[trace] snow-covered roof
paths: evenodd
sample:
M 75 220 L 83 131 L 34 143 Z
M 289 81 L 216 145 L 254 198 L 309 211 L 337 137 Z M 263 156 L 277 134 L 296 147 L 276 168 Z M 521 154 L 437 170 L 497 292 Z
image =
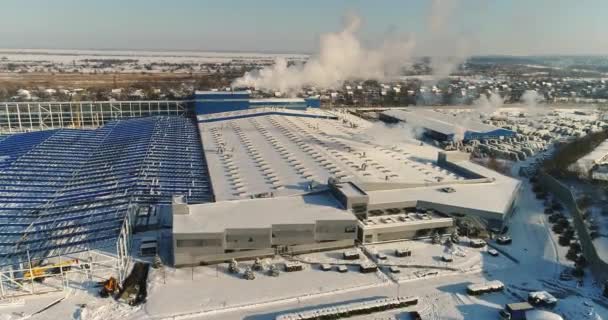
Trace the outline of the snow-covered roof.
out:
M 380 204 L 410 202 L 425 202 L 446 205 L 453 207 L 466 208 L 488 212 L 498 213 L 499 215 L 506 214 L 510 207 L 520 184 L 518 180 L 505 176 L 499 174 L 482 166 L 466 161 L 461 161 L 456 164 L 488 178 L 478 182 L 456 181 L 446 184 L 404 188 L 399 188 L 377 191 L 368 191 L 369 201 L 369 206 Z M 441 189 L 448 187 L 452 188 L 455 192 L 445 192 Z M 478 196 L 481 194 L 485 195 L 482 197 Z
M 490 132 L 500 129 L 497 127 L 488 125 L 476 120 L 462 117 L 457 117 L 430 110 L 418 109 L 413 110 L 388 110 L 383 112 L 384 114 L 411 124 L 415 126 L 428 129 L 448 135 L 462 134 L 466 131 L 480 132 Z
M 535 309 L 536 310 L 532 310 L 525 313 L 526 320 L 563 320 L 563 318 L 559 315 L 548 311 Z
M 343 209 L 337 201 L 330 195 L 326 193 L 289 197 L 255 199 L 228 201 L 213 203 L 189 205 L 189 214 L 173 215 L 173 232 L 181 234 L 186 233 L 222 233 L 225 229 L 254 228 L 270 228 L 274 225 L 281 224 L 313 224 L 317 221 L 326 220 L 341 220 L 356 221 L 355 216 Z
M 387 140 L 404 133 L 384 128 L 378 128 L 363 119 L 346 119 L 348 115 L 338 115 L 319 109 L 295 110 L 276 108 L 260 108 L 199 116 L 199 129 L 216 201 L 248 198 L 252 195 L 271 192 L 276 196 L 300 194 L 310 192 L 310 183 L 325 184 L 330 177 L 346 178 L 366 183 L 391 182 L 409 184 L 420 184 L 460 180 L 466 179 L 454 172 L 436 165 L 437 149 L 398 141 L 391 147 L 386 146 Z

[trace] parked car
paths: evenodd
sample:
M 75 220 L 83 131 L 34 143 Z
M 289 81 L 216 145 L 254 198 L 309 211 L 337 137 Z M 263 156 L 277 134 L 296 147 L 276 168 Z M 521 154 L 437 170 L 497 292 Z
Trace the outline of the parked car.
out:
M 496 243 L 503 245 L 507 245 L 512 243 L 512 238 L 510 236 L 506 235 L 501 235 L 503 236 L 499 236 L 496 240 Z
M 490 249 L 486 252 L 490 255 L 495 257 L 499 255 L 499 252 L 497 250 L 493 249 Z

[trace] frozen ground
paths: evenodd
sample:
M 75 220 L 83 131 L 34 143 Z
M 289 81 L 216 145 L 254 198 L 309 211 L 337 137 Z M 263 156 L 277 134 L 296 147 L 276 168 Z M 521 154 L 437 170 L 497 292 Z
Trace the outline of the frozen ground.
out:
M 165 272 L 154 270 L 151 274 L 151 286 L 147 303 L 142 311 L 150 317 L 167 317 L 178 314 L 183 315 L 203 313 L 221 309 L 231 309 L 249 305 L 261 304 L 276 301 L 302 298 L 313 295 L 329 295 L 335 292 L 377 286 L 385 286 L 390 280 L 381 272 L 365 274 L 360 273 L 355 266 L 349 266 L 349 272 L 339 274 L 336 270 L 328 271 L 321 271 L 316 264 L 304 264 L 304 270 L 296 272 L 283 272 L 284 258 L 278 257 L 273 259 L 264 259 L 263 263 L 267 266 L 271 263 L 278 265 L 281 272 L 277 278 L 268 275 L 266 266 L 265 271 L 254 271 L 256 278 L 252 280 L 246 280 L 242 278 L 242 274 L 231 274 L 227 269 L 227 264 L 177 269 L 166 269 Z M 337 257 L 341 256 L 342 251 L 331 251 L 300 256 L 303 260 L 314 261 L 333 261 Z M 251 262 L 240 263 L 241 269 L 251 266 Z M 185 296 L 189 298 L 175 300 L 175 296 Z M 162 303 L 171 300 L 171 304 Z M 363 258 L 355 263 L 367 259 Z
M 249 61 L 274 59 L 279 57 L 297 59 L 305 59 L 309 56 L 302 54 L 260 53 L 252 52 L 215 52 L 193 51 L 151 51 L 139 50 L 135 51 L 115 50 L 81 50 L 59 49 L 4 49 L 0 48 L 0 57 L 7 57 L 8 60 L 15 61 L 45 61 L 57 63 L 72 63 L 73 61 L 97 59 L 138 59 L 142 63 L 160 62 L 183 63 L 191 62 L 206 63 L 218 63 L 229 62 L 235 59 Z
M 501 246 L 490 242 L 503 253 L 498 257 L 489 256 L 484 249 L 474 249 L 462 245 L 467 257 L 454 256 L 455 261 L 450 264 L 459 271 L 439 273 L 419 279 L 410 268 L 403 268 L 398 276 L 391 274 L 383 268 L 381 273 L 360 274 L 353 265 L 344 275 L 335 271 L 322 271 L 312 262 L 342 263 L 341 250 L 303 255 L 299 258 L 314 264 L 305 264 L 305 271 L 290 273 L 283 272 L 276 278 L 256 271 L 256 280 L 247 281 L 227 272 L 226 265 L 178 269 L 153 270 L 151 274 L 148 301 L 144 306 L 134 309 L 108 299 L 97 298 L 93 288 L 68 292 L 67 298 L 48 310 L 31 318 L 38 319 L 236 319 L 262 320 L 273 319 L 277 314 L 347 302 L 399 295 L 420 297 L 420 304 L 415 307 L 426 319 L 497 319 L 497 313 L 505 304 L 524 300 L 529 291 L 547 290 L 560 299 L 554 311 L 563 315 L 565 319 L 608 319 L 608 300 L 600 297 L 600 288 L 588 275 L 581 286 L 575 281 L 559 281 L 559 274 L 564 267 L 572 264 L 564 258 L 566 248 L 559 246 L 543 212 L 544 207 L 534 196 L 528 183 L 524 183 L 517 210 L 510 223 L 511 245 Z M 425 264 L 437 266 L 446 265 L 437 259 L 444 251 L 444 247 L 423 241 L 405 241 L 367 246 L 371 257 L 375 251 L 386 253 L 390 262 Z M 63 294 L 51 294 L 28 298 L 24 306 L 0 309 L 1 320 L 21 318 L 38 310 Z M 468 296 L 465 291 L 467 284 L 499 279 L 506 284 L 504 293 L 496 293 L 475 297 Z M 374 315 L 374 319 L 406 319 L 406 308 Z M 392 253 L 398 247 L 412 248 L 413 258 L 395 258 Z M 271 262 L 281 264 L 283 258 L 275 258 Z M 87 303 L 86 312 L 78 305 Z M 368 260 L 367 256 L 361 255 L 361 260 Z
M 373 253 L 383 253 L 387 258 L 383 260 L 375 260 L 379 264 L 386 265 L 385 269 L 390 278 L 397 282 L 414 281 L 423 278 L 439 276 L 453 275 L 465 273 L 477 273 L 483 270 L 490 271 L 510 267 L 515 264 L 504 256 L 492 257 L 487 254 L 487 248 L 478 249 L 469 247 L 466 239 L 461 239 L 461 244 L 457 245 L 450 249 L 443 245 L 434 245 L 427 241 L 405 241 L 371 245 L 365 246 Z M 412 250 L 412 257 L 395 257 L 394 251 L 400 248 L 407 248 Z M 400 273 L 392 273 L 387 269 L 390 265 L 399 267 Z M 452 255 L 453 262 L 445 262 L 440 258 L 444 255 Z M 455 270 L 443 270 L 439 268 L 449 268 Z

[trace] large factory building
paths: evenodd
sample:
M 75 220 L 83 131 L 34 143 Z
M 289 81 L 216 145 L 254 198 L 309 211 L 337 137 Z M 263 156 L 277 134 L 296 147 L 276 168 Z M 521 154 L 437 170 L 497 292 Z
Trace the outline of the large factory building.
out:
M 417 109 L 413 110 L 389 110 L 385 111 L 380 114 L 380 119 L 387 122 L 392 123 L 405 122 L 415 127 L 423 129 L 426 136 L 437 141 L 449 141 L 460 140 L 465 141 L 491 139 L 501 139 L 507 137 L 512 137 L 517 134 L 513 131 L 489 125 L 472 119 L 460 118 L 439 112 L 425 109 Z
M 212 203 L 190 204 L 181 196 L 174 197 L 172 207 L 174 265 L 183 266 L 221 262 L 233 258 L 244 259 L 283 253 L 300 253 L 353 246 L 357 242 L 365 243 L 425 237 L 435 232 L 446 233 L 453 227 L 455 218 L 470 216 L 491 228 L 501 228 L 514 210 L 519 182 L 472 163 L 461 153 L 440 153 L 434 148 L 405 143 L 386 146 L 365 132 L 373 125 L 367 121 L 346 113 L 319 109 L 315 101 L 303 99 L 249 100 L 247 93 L 197 93 L 197 120 L 204 158 L 208 168 Z M 477 196 L 482 193 L 489 196 L 482 199 Z

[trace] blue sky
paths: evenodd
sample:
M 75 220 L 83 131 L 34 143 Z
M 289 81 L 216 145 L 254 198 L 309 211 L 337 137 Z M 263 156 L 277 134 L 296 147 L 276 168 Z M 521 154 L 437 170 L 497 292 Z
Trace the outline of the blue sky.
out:
M 314 52 L 321 34 L 340 29 L 343 16 L 348 12 L 356 12 L 364 21 L 360 35 L 364 42 L 375 43 L 389 32 L 412 34 L 420 45 L 421 53 L 434 47 L 423 40 L 428 33 L 431 0 L 369 0 L 365 1 L 319 0 L 280 1 L 276 0 L 176 0 L 172 1 L 148 0 L 1 0 L 0 48 L 148 49 L 295 52 Z M 608 54 L 608 38 L 604 35 L 608 27 L 608 0 L 581 0 L 575 1 L 553 0 L 450 0 L 445 5 L 452 4 L 453 9 L 448 13 L 444 33 L 464 37 L 472 43 L 472 54 Z

